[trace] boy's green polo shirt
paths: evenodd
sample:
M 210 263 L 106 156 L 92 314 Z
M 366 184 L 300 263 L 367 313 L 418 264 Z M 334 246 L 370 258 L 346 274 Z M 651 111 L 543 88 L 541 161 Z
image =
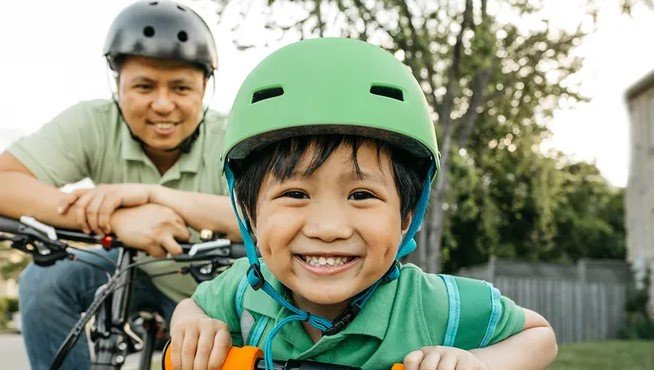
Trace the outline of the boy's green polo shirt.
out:
M 448 345 L 466 349 L 478 348 L 482 342 L 489 346 L 523 330 L 524 324 L 524 311 L 509 299 L 501 296 L 490 284 L 477 280 L 427 274 L 411 264 L 402 266 L 400 279 L 380 286 L 355 319 L 341 332 L 332 336 L 324 336 L 314 344 L 299 321 L 292 321 L 283 327 L 273 341 L 273 359 L 305 359 L 360 367 L 364 369 L 390 369 L 393 363 L 402 362 L 405 355 L 424 346 L 433 345 Z M 251 314 L 258 323 L 263 315 L 269 318 L 260 337 L 252 343 L 256 325 L 250 330 L 248 343 L 263 348 L 267 336 L 277 322 L 290 314 L 263 291 L 254 291 L 247 285 L 240 301 L 238 291 L 249 265 L 246 259 L 240 259 L 228 270 L 211 281 L 200 284 L 193 296 L 194 301 L 210 316 L 225 322 L 230 328 L 234 345 L 240 346 L 244 344 L 241 331 L 240 305 Z M 262 270 L 267 281 L 279 292 L 285 292 L 283 286 L 262 263 Z
M 93 100 L 79 103 L 65 110 L 35 133 L 17 140 L 8 150 L 41 181 L 58 187 L 79 181 L 88 177 L 96 184 L 135 183 L 158 184 L 175 189 L 214 194 L 225 194 L 226 187 L 223 183 L 220 155 L 222 151 L 225 117 L 211 111 L 207 112 L 198 140 L 194 144 L 191 152 L 183 154 L 179 159 L 165 174 L 161 175 L 136 141 L 131 138 L 127 125 L 123 121 L 114 102 L 110 100 Z M 168 275 L 153 279 L 153 283 L 166 295 L 178 301 L 191 295 L 196 285 L 190 276 Z M 141 267 L 150 274 L 172 271 L 179 269 L 172 261 L 158 262 Z

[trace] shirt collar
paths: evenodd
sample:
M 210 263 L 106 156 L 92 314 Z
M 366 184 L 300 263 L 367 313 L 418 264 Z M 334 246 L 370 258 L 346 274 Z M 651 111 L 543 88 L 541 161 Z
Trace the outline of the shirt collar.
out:
M 125 122 L 121 119 L 122 122 L 120 130 L 121 130 L 121 142 L 122 146 L 121 153 L 121 158 L 125 160 L 132 160 L 139 161 L 147 163 L 151 161 L 149 159 L 145 154 L 142 149 L 140 143 L 133 139 L 129 128 Z
M 332 336 L 334 339 L 354 334 L 371 336 L 383 340 L 388 329 L 391 313 L 398 284 L 398 280 L 394 280 L 388 283 L 380 285 L 358 314 L 356 318 L 342 331 Z M 288 311 L 281 315 L 282 306 L 261 290 L 258 290 L 245 295 L 243 307 L 253 312 L 270 317 L 274 320 L 289 314 Z M 274 287 L 277 292 L 284 294 L 287 289 L 272 274 L 268 268 L 262 263 L 262 272 L 266 280 Z M 288 323 L 281 330 L 277 337 L 286 337 L 293 334 L 291 328 L 293 323 Z M 290 336 L 288 339 L 293 340 Z

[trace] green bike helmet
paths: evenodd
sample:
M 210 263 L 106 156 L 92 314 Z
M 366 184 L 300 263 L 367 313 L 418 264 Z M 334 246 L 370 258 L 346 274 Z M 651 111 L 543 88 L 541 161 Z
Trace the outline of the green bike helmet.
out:
M 217 66 L 217 53 L 215 43 L 209 27 L 198 14 L 186 6 L 165 0 L 147 0 L 137 2 L 123 9 L 115 18 L 108 32 L 104 48 L 104 54 L 113 70 L 117 70 L 116 58 L 121 55 L 136 55 L 162 59 L 176 60 L 198 64 L 205 70 L 207 76 L 211 75 Z
M 330 133 L 353 134 L 379 139 L 400 147 L 419 157 L 430 157 L 435 165 L 434 175 L 440 172 L 437 142 L 427 103 L 420 86 L 407 67 L 386 51 L 376 46 L 359 40 L 340 38 L 323 38 L 301 41 L 287 46 L 271 54 L 252 71 L 242 85 L 235 99 L 226 130 L 223 160 L 242 159 L 266 144 L 293 136 Z
M 243 239 L 250 267 L 245 275 L 249 284 L 254 290 L 261 289 L 292 314 L 277 324 L 265 340 L 264 357 L 267 368 L 272 368 L 272 340 L 283 325 L 294 320 L 307 322 L 327 335 L 333 335 L 344 329 L 356 316 L 381 283 L 398 278 L 400 273 L 398 260 L 415 249 L 414 236 L 419 227 L 428 203 L 430 183 L 440 171 L 436 138 L 427 103 L 420 86 L 407 67 L 383 49 L 358 40 L 337 38 L 324 38 L 301 41 L 285 47 L 273 53 L 260 63 L 245 80 L 235 99 L 226 130 L 223 156 L 224 168 L 232 204 Z M 250 233 L 249 225 L 240 217 L 234 194 L 235 177 L 230 167 L 230 162 L 241 160 L 266 145 L 289 137 L 331 133 L 357 135 L 381 140 L 405 150 L 417 157 L 429 159 L 432 164 L 410 224 L 399 246 L 395 262 L 384 276 L 353 298 L 346 309 L 333 320 L 301 310 L 279 293 L 264 278 L 256 252 L 256 244 Z

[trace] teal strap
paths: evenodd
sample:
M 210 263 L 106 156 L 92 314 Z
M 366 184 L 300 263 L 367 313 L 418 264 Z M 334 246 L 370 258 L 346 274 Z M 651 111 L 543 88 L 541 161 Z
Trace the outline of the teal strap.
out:
M 232 171 L 226 163 L 224 169 L 227 182 L 232 207 L 236 216 L 237 222 L 245 247 L 247 257 L 250 265 L 260 265 L 256 253 L 256 247 L 247 227 L 240 214 L 236 205 L 234 193 L 234 177 Z
M 247 341 L 247 345 L 254 346 L 258 346 L 264 331 L 268 323 L 269 317 L 262 314 L 257 320 L 254 327 L 252 333 L 248 337 Z
M 238 316 L 241 317 L 241 316 L 243 312 L 243 304 L 244 296 L 248 283 L 247 276 L 244 276 L 241 280 L 239 284 L 236 292 L 235 301 L 235 305 Z
M 501 299 L 501 295 L 498 289 L 497 289 L 490 283 L 484 282 L 490 290 L 491 296 L 491 313 L 488 322 L 487 328 L 485 333 L 479 345 L 480 349 L 481 348 L 488 346 L 494 334 L 498 324 L 500 318 L 502 313 Z
M 419 229 L 425 214 L 429 202 L 431 179 L 432 175 L 435 170 L 435 164 L 432 164 L 428 172 L 426 179 L 424 180 L 423 189 L 408 229 L 402 240 L 397 253 L 396 260 L 399 260 L 414 251 L 417 246 L 413 238 Z
M 448 298 L 448 318 L 446 331 L 443 343 L 444 346 L 452 346 L 454 345 L 458 329 L 460 317 L 460 308 L 461 310 L 459 291 L 455 280 L 453 276 L 442 274 L 438 274 L 443 280 L 446 287 Z

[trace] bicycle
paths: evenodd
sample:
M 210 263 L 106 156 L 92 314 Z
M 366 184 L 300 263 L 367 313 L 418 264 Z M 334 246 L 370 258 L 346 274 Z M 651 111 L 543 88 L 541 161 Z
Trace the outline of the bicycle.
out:
M 265 370 L 262 351 L 259 347 L 248 346 L 238 347 L 231 347 L 223 364 L 221 369 L 228 370 Z M 361 368 L 342 365 L 325 363 L 307 360 L 301 360 L 291 359 L 286 361 L 273 360 L 274 370 L 356 370 Z M 170 342 L 167 342 L 163 350 L 162 359 L 162 370 L 173 370 L 170 347 Z M 404 370 L 404 365 L 397 363 L 392 366 L 391 370 Z
M 141 313 L 135 321 L 142 329 L 133 330 L 129 315 L 129 307 L 134 269 L 144 264 L 165 260 L 172 260 L 191 263 L 181 268 L 180 273 L 189 274 L 198 282 L 211 279 L 231 265 L 234 259 L 245 255 L 244 246 L 237 244 L 232 244 L 229 240 L 207 236 L 201 243 L 191 244 L 181 244 L 184 254 L 163 259 L 136 261 L 137 250 L 128 246 L 111 236 L 88 235 L 77 231 L 56 228 L 39 222 L 33 218 L 24 216 L 19 220 L 0 217 L 0 241 L 9 241 L 11 247 L 31 255 L 35 264 L 42 266 L 50 266 L 60 260 L 67 259 L 76 260 L 75 255 L 70 250 L 85 250 L 71 246 L 68 242 L 78 242 L 101 245 L 105 250 L 120 248 L 115 272 L 109 276 L 108 281 L 97 290 L 94 299 L 75 325 L 59 348 L 57 354 L 50 367 L 53 370 L 60 368 L 64 360 L 89 322 L 94 318 L 89 340 L 93 343 L 92 370 L 119 370 L 124 364 L 128 354 L 141 351 L 139 369 L 143 370 L 150 369 L 151 360 L 155 347 L 156 335 L 164 326 L 163 319 L 150 312 Z M 142 339 L 136 332 L 144 332 Z M 3 236 L 3 232 L 11 236 Z

